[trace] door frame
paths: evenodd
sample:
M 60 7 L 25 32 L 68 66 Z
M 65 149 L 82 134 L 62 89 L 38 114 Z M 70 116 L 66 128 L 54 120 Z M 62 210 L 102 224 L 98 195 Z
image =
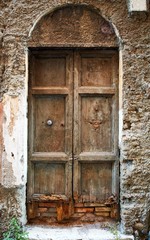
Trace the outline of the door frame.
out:
M 118 175 L 118 181 L 114 180 L 113 184 L 113 188 L 118 190 L 116 192 L 119 197 L 119 157 L 118 144 L 118 140 L 117 141 L 115 142 L 116 150 L 116 154 L 118 158 L 117 163 L 115 162 L 113 165 L 113 171 L 112 173 L 114 177 L 112 177 L 112 179 L 116 179 L 116 175 Z M 119 59 L 119 53 L 117 48 L 113 49 L 109 48 L 104 50 L 101 48 L 78 48 L 77 50 L 86 51 L 92 51 L 90 50 L 97 51 L 103 51 L 108 53 L 112 52 L 112 53 L 116 52 Z M 43 50 L 53 50 L 57 51 L 58 49 L 58 52 L 62 50 L 66 51 L 68 50 L 72 50 L 76 51 L 76 49 L 77 48 L 40 48 L 42 49 L 38 49 L 38 51 Z M 118 110 L 119 110 L 119 100 L 118 96 L 119 92 L 118 93 L 119 83 L 119 77 L 118 79 L 117 92 L 116 99 L 117 97 L 117 101 L 116 105 Z M 79 168 L 75 162 L 73 162 L 73 173 L 75 170 L 76 169 L 78 173 L 79 169 Z M 78 183 L 73 181 L 72 184 L 72 191 L 73 189 L 77 189 Z M 117 138 L 118 139 L 118 134 L 119 136 L 118 129 L 119 129 L 118 122 L 115 127 L 117 132 L 116 134 Z M 28 178 L 28 182 L 32 182 L 33 180 L 33 178 Z M 117 118 L 117 123 L 118 121 L 119 118 L 118 115 L 114 119 L 116 123 L 116 118 Z M 77 76 L 74 78 L 78 77 L 76 72 L 73 73 Z M 34 48 L 30 48 L 31 52 L 32 52 Z M 29 79 L 31 74 L 29 70 Z M 74 105 L 74 109 L 77 111 L 76 107 Z M 28 142 L 28 151 L 29 149 L 29 140 Z M 108 161 L 112 161 L 112 157 L 111 159 L 108 159 Z M 116 196 L 114 191 L 114 200 Z M 30 64 L 30 56 L 29 58 L 29 66 Z M 76 130 L 76 126 L 74 129 L 74 133 Z M 118 199 L 117 199 L 115 203 L 118 202 Z M 30 90 L 30 84 L 29 86 L 29 92 Z M 75 145 L 73 143 L 73 145 L 75 149 Z M 118 72 L 119 70 L 119 65 L 118 67 Z M 29 128 L 31 126 L 28 126 L 28 130 Z M 75 195 L 76 195 L 76 190 L 75 191 Z M 30 112 L 29 110 L 29 114 L 30 116 Z M 28 160 L 29 162 L 29 158 L 28 156 Z M 74 198 L 75 199 L 77 197 L 74 197 Z M 29 68 L 30 70 L 30 65 Z M 73 116 L 75 115 L 74 113 Z M 33 121 L 32 119 L 31 121 Z M 97 161 L 96 159 L 95 161 Z M 35 49 L 36 51 L 36 48 Z M 73 180 L 73 177 L 72 178 Z

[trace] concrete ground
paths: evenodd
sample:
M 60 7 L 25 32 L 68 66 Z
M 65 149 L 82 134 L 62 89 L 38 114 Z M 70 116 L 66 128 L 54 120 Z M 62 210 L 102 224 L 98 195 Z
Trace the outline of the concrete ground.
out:
M 124 235 L 117 231 L 116 228 L 112 227 L 108 228 L 103 228 L 100 223 L 96 223 L 94 224 L 90 224 L 74 226 L 51 226 L 47 227 L 43 226 L 27 226 L 26 229 L 29 234 L 29 240 L 134 240 L 133 236 L 129 235 Z

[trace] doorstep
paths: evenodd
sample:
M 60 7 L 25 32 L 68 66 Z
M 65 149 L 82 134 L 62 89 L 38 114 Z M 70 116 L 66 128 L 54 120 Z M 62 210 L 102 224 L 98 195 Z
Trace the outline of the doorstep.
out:
M 97 223 L 93 224 L 89 224 L 76 226 L 31 226 L 26 226 L 26 231 L 28 232 L 29 236 L 29 240 L 134 240 L 134 237 L 130 235 L 126 235 L 122 234 L 118 231 L 117 233 L 113 234 L 110 225 L 110 228 L 102 228 L 101 224 Z

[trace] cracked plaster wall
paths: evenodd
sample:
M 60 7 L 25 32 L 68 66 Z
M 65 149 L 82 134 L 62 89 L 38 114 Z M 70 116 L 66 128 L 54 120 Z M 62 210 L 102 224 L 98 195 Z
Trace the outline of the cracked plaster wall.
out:
M 150 176 L 149 172 L 150 166 L 150 143 L 149 139 L 150 133 L 150 43 L 150 13 L 135 13 L 129 17 L 128 13 L 126 0 L 83 0 L 22 0 L 18 1 L 12 0 L 0 0 L 0 7 L 1 11 L 0 18 L 0 117 L 0 205 L 1 223 L 15 212 L 22 222 L 26 223 L 25 196 L 25 192 L 27 169 L 27 87 L 27 64 L 26 53 L 28 45 L 29 35 L 37 20 L 46 13 L 55 10 L 56 8 L 70 4 L 85 4 L 98 11 L 104 17 L 112 23 L 119 35 L 120 42 L 119 47 L 121 51 L 122 63 L 120 68 L 120 72 L 122 83 L 122 91 L 120 83 L 120 151 L 121 155 L 120 160 L 120 189 L 121 211 L 121 218 L 123 230 L 127 233 L 132 232 L 132 226 L 137 218 L 147 224 L 148 220 L 148 211 L 150 211 Z

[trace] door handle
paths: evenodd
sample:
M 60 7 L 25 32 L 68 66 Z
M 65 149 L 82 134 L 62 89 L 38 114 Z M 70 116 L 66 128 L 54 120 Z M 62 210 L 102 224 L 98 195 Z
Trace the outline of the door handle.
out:
M 47 121 L 47 125 L 50 126 L 52 126 L 53 122 L 51 119 L 48 119 Z

